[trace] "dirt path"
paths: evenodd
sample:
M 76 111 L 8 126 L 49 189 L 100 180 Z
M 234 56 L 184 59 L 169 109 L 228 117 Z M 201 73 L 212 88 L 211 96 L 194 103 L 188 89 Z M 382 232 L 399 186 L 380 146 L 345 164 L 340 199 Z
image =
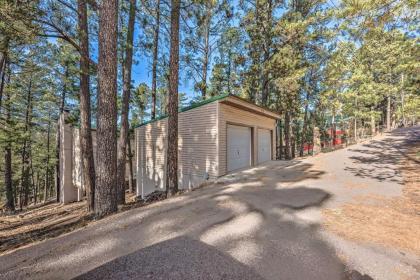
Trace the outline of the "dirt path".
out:
M 407 176 L 400 169 L 410 159 L 414 171 L 418 167 L 417 152 L 411 152 L 419 139 L 419 127 L 396 131 L 368 143 L 352 146 L 346 149 L 310 158 L 285 162 L 274 162 L 222 178 L 217 184 L 168 200 L 145 207 L 121 213 L 91 224 L 75 232 L 0 256 L 0 279 L 69 279 L 77 276 L 81 279 L 299 279 L 361 279 L 362 273 L 376 279 L 420 279 L 418 256 L 415 250 L 409 250 L 400 243 L 380 242 L 369 237 L 353 238 L 343 228 L 356 232 L 358 237 L 364 234 L 362 229 L 368 224 L 358 215 L 349 225 L 341 221 L 348 219 L 346 210 L 338 210 L 355 203 L 381 206 L 376 199 L 410 199 L 416 203 L 418 197 L 412 194 L 419 188 L 416 182 L 407 189 Z M 384 225 L 385 219 L 374 226 L 391 226 L 398 228 L 398 220 Z M 405 207 L 402 213 L 411 212 L 411 206 Z M 413 225 L 418 224 L 414 218 Z

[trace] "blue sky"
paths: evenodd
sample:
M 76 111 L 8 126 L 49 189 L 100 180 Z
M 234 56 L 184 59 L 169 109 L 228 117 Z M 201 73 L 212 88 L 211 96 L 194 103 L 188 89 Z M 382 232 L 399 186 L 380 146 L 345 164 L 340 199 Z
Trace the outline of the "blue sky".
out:
M 135 87 L 142 83 L 146 83 L 151 88 L 152 76 L 151 68 L 152 62 L 152 58 L 150 53 L 146 54 L 144 49 L 140 47 L 135 48 L 135 55 L 134 60 L 138 63 L 133 63 L 132 70 L 132 76 L 133 86 Z M 185 79 L 185 72 L 182 66 L 180 66 L 179 73 L 180 77 L 180 81 L 178 91 L 181 92 L 186 93 L 190 100 L 194 95 L 194 82 Z M 169 47 L 163 38 L 167 34 L 163 34 L 161 27 L 161 32 L 159 42 L 159 57 L 164 53 L 169 54 Z M 138 44 L 138 41 L 144 41 L 145 37 L 142 29 L 139 24 L 136 24 L 135 28 L 135 41 L 135 45 Z
M 144 54 L 137 54 L 136 58 L 139 64 L 133 64 L 132 74 L 133 86 L 135 87 L 142 83 L 146 83 L 151 88 L 152 75 L 151 70 L 151 58 L 144 55 Z M 184 71 L 180 67 L 180 80 L 179 87 L 178 91 L 181 92 L 186 93 L 190 100 L 194 95 L 193 88 L 193 82 L 185 81 L 184 77 L 185 75 Z
M 141 83 L 145 83 L 151 87 L 151 82 L 152 78 L 151 71 L 151 59 L 150 55 L 145 55 L 145 51 L 140 48 L 136 50 L 136 55 L 135 60 L 139 63 L 133 64 L 132 77 L 133 82 L 134 80 L 133 86 L 137 86 Z M 180 81 L 178 91 L 187 94 L 188 99 L 192 100 L 191 99 L 199 94 L 198 92 L 194 92 L 194 81 L 191 77 L 189 80 L 186 76 L 185 66 L 180 61 L 180 70 L 179 68 Z M 159 46 L 159 53 L 162 54 L 162 52 L 169 52 L 169 47 L 168 43 L 164 42 L 163 37 L 167 35 L 162 33 L 165 31 L 161 29 L 160 39 Z M 144 34 L 142 29 L 139 24 L 136 24 L 135 37 L 135 41 L 144 40 Z M 208 75 L 208 80 L 211 76 L 212 64 L 213 58 L 216 53 L 214 52 L 212 57 L 211 57 L 209 70 Z M 238 10 L 239 0 L 233 0 L 232 4 L 236 13 Z M 238 26 L 239 24 L 238 18 L 235 17 L 232 24 Z M 180 42 L 182 41 L 182 37 L 180 37 Z M 182 44 L 180 50 L 182 53 Z M 181 25 L 183 24 L 181 21 Z

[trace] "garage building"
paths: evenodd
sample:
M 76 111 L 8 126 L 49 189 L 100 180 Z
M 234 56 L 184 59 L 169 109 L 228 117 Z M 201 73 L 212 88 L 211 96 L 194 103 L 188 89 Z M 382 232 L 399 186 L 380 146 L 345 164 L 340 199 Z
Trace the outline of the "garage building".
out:
M 179 188 L 195 188 L 208 181 L 212 181 L 219 177 L 236 170 L 246 168 L 275 158 L 276 121 L 280 118 L 280 115 L 264 108 L 251 103 L 239 97 L 231 95 L 221 95 L 201 102 L 181 110 L 178 118 L 178 170 Z M 136 141 L 137 194 L 143 197 L 156 190 L 165 190 L 166 182 L 166 152 L 167 130 L 167 118 L 164 117 L 142 124 L 135 129 Z

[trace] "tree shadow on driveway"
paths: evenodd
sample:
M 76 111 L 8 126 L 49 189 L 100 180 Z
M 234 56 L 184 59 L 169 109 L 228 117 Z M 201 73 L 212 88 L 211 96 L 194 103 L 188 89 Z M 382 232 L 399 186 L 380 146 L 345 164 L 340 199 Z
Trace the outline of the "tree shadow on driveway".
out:
M 322 240 L 317 232 L 319 226 L 313 223 L 307 224 L 299 223 L 298 218 L 293 217 L 295 211 L 313 207 L 319 207 L 329 198 L 329 194 L 319 189 L 298 187 L 288 189 L 274 190 L 267 188 L 258 191 L 273 200 L 273 207 L 265 208 L 256 201 L 248 200 L 250 193 L 241 194 L 241 188 L 237 192 L 213 197 L 210 201 L 212 206 L 229 209 L 220 213 L 213 223 L 212 218 L 197 227 L 197 221 L 191 223 L 180 212 L 175 224 L 179 223 L 188 229 L 184 235 L 160 242 L 114 259 L 79 276 L 74 279 L 231 279 L 235 280 L 244 279 L 335 279 L 371 279 L 355 271 L 349 272 L 330 246 Z M 156 223 L 169 224 L 165 231 L 179 231 L 179 227 L 171 225 L 166 218 L 162 217 Z M 184 211 L 192 210 L 189 205 Z M 223 220 L 219 218 L 228 215 Z
M 0 278 L 17 279 L 30 275 L 32 279 L 67 279 L 80 275 L 80 279 L 103 279 L 110 274 L 113 279 L 294 279 L 347 279 L 346 267 L 336 254 L 335 250 L 324 240 L 319 232 L 319 224 L 312 214 L 330 198 L 330 194 L 322 189 L 312 188 L 304 184 L 305 179 L 317 180 L 324 172 L 311 169 L 311 165 L 297 161 L 285 163 L 270 163 L 255 169 L 244 171 L 223 183 L 210 186 L 158 203 L 108 217 L 76 232 L 0 257 L 0 261 L 4 267 L 0 269 Z M 300 183 L 296 187 L 289 183 Z
M 263 278 L 250 268 L 239 262 L 230 256 L 198 240 L 185 236 L 181 236 L 155 244 L 127 255 L 120 257 L 75 278 L 79 280 L 108 279 L 169 279 L 173 280 L 182 279 L 221 279 L 244 280 L 262 280 Z
M 404 159 L 412 160 L 417 162 L 417 160 L 407 155 L 406 148 L 419 141 L 420 128 L 406 128 L 396 130 L 390 133 L 389 136 L 380 140 L 373 140 L 356 148 L 350 148 L 349 151 L 357 154 L 350 157 L 356 165 L 353 167 L 346 167 L 345 170 L 350 172 L 357 177 L 374 179 L 380 182 L 393 182 L 401 185 L 404 184 L 399 168 L 401 163 Z

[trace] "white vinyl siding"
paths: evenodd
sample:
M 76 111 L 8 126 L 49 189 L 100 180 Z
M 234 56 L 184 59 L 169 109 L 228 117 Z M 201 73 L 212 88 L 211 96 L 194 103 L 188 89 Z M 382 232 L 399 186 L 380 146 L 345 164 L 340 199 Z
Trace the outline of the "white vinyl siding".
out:
M 272 132 L 275 128 L 275 116 L 261 108 L 253 105 L 248 108 L 247 102 L 237 100 L 232 97 L 209 103 L 180 113 L 178 117 L 178 172 L 180 188 L 194 188 L 209 180 L 213 180 L 228 173 L 227 159 L 228 155 L 228 146 L 227 135 L 228 125 L 247 127 L 247 142 L 241 144 L 249 146 L 248 166 L 252 166 L 258 163 L 257 129 L 266 129 Z M 164 190 L 166 181 L 165 168 L 166 170 L 167 119 L 162 119 L 136 128 L 137 167 L 137 187 L 138 195 L 145 195 L 156 190 Z M 239 102 L 241 104 L 232 104 L 232 100 Z M 229 171 L 236 167 L 229 166 Z M 274 133 L 270 133 L 271 137 L 275 137 Z M 275 142 L 272 138 L 271 145 Z
M 183 112 L 178 115 L 178 170 L 179 188 L 189 188 L 196 187 L 208 178 L 212 179 L 216 178 L 218 174 L 217 123 L 217 101 Z M 138 195 L 143 189 L 143 196 L 156 190 L 164 190 L 166 180 L 165 169 L 166 171 L 167 118 L 141 126 L 136 129 L 137 133 L 138 165 Z

